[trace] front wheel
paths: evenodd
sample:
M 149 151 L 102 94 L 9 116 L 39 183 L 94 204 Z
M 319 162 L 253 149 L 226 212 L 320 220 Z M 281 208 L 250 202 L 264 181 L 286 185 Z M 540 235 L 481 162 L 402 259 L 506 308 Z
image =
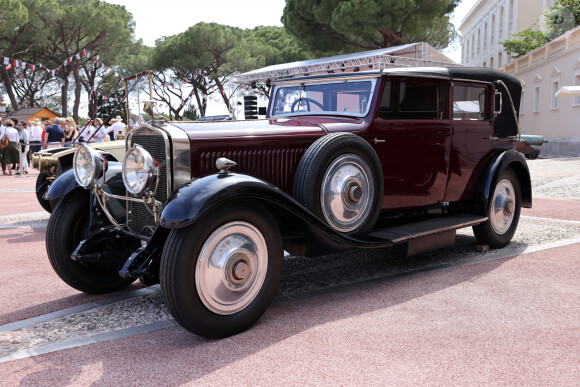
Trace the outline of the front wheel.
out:
M 49 185 L 50 187 L 50 182 L 47 181 L 48 175 L 42 172 L 40 172 L 37 178 L 35 187 L 36 189 L 36 195 L 38 203 L 44 208 L 47 212 L 52 213 L 52 207 L 49 201 L 43 198 L 43 195 L 47 192 Z
M 506 169 L 500 176 L 494 188 L 494 191 L 489 203 L 488 210 L 488 221 L 473 227 L 474 234 L 479 243 L 486 244 L 493 248 L 500 248 L 506 246 L 511 240 L 517 228 L 519 220 L 521 208 L 521 193 L 519 181 L 514 171 L 510 169 Z
M 282 267 L 283 253 L 281 237 L 277 225 L 267 211 L 260 207 L 237 206 L 219 209 L 206 219 L 186 228 L 171 231 L 163 252 L 160 270 L 160 281 L 166 300 L 167 307 L 173 316 L 183 327 L 200 336 L 211 338 L 221 338 L 235 334 L 247 329 L 257 321 L 265 311 L 274 296 L 279 283 Z
M 118 272 L 121 267 L 115 268 L 97 264 L 82 264 L 71 259 L 71 255 L 79 243 L 88 236 L 90 215 L 90 203 L 88 191 L 77 191 L 61 200 L 54 209 L 48 221 L 46 236 L 46 247 L 49 260 L 53 268 L 62 280 L 72 287 L 83 292 L 95 294 L 112 292 L 125 288 L 130 285 L 133 281 L 125 279 L 119 276 Z

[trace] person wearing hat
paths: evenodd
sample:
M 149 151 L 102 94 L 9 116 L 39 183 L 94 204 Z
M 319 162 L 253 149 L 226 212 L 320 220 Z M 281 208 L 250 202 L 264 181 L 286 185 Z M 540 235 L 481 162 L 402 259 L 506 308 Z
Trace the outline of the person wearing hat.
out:
M 42 138 L 42 134 L 44 129 L 41 122 L 37 117 L 31 121 L 32 125 L 30 128 L 30 135 L 29 139 L 30 147 L 30 151 L 33 153 L 41 151 Z
M 116 140 L 119 134 L 125 134 L 125 125 L 122 120 L 121 116 L 117 115 L 116 118 L 110 120 L 109 123 L 112 125 L 107 128 L 107 132 L 112 140 Z

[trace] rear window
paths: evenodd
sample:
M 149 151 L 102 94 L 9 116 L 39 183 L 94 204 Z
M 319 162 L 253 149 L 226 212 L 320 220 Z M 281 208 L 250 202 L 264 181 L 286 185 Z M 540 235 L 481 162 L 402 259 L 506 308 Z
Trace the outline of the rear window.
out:
M 455 85 L 453 88 L 453 120 L 484 120 L 486 117 L 486 86 L 475 86 Z

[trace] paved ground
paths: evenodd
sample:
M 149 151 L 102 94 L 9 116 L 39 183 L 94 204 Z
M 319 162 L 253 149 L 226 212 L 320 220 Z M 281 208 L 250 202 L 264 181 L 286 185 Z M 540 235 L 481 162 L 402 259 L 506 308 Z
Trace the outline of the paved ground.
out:
M 137 283 L 122 293 L 103 296 L 88 296 L 68 287 L 52 271 L 44 250 L 46 215 L 34 197 L 34 171 L 29 178 L 0 177 L 0 314 L 0 385 L 172 385 L 181 384 L 224 385 L 317 384 L 409 384 L 454 385 L 477 384 L 574 385 L 580 380 L 580 309 L 579 260 L 576 253 L 580 244 L 580 159 L 541 159 L 528 162 L 533 176 L 534 208 L 522 211 L 522 219 L 513 243 L 504 249 L 481 253 L 475 252 L 475 241 L 469 229 L 459 232 L 456 246 L 404 260 L 384 251 L 362 251 L 313 259 L 286 257 L 283 279 L 275 302 L 256 326 L 244 333 L 219 341 L 202 339 L 183 330 L 168 316 L 159 287 L 143 288 Z

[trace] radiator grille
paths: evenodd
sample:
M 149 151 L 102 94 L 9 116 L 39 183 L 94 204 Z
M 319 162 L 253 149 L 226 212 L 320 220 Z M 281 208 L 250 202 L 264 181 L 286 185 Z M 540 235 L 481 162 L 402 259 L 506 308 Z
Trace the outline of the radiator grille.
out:
M 295 148 L 293 149 L 248 150 L 216 152 L 205 152 L 200 154 L 200 171 L 202 175 L 211 174 L 216 172 L 216 168 L 215 163 L 218 158 L 223 157 L 233 160 L 238 164 L 230 170 L 235 173 L 247 174 L 269 182 L 291 195 L 294 177 L 298 164 L 306 148 Z
M 168 168 L 166 150 L 166 144 L 163 136 L 159 133 L 149 129 L 145 129 L 133 134 L 131 138 L 131 146 L 140 145 L 151 154 L 151 156 L 161 165 L 161 171 L 156 193 L 154 198 L 164 204 L 168 197 L 167 174 Z M 127 201 L 127 215 L 129 230 L 137 233 L 141 232 L 142 228 L 149 225 L 155 226 L 155 221 L 153 215 L 149 212 L 144 204 Z

